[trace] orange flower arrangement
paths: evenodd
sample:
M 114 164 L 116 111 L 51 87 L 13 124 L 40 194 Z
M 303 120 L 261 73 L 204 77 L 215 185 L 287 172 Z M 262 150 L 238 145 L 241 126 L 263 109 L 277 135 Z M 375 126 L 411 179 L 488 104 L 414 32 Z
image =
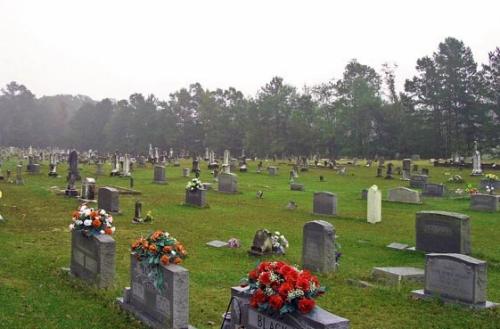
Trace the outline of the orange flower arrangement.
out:
M 112 224 L 113 222 L 113 218 L 111 215 L 107 214 L 105 210 L 89 208 L 85 203 L 79 207 L 79 210 L 72 212 L 72 222 L 69 226 L 70 230 L 74 230 L 81 231 L 84 235 L 89 236 L 101 234 L 113 235 L 115 228 Z
M 160 230 L 151 233 L 147 238 L 142 237 L 133 242 L 131 246 L 131 250 L 135 255 L 136 259 L 140 261 L 145 266 L 151 267 L 154 277 L 155 286 L 161 289 L 163 278 L 160 266 L 161 265 L 165 266 L 171 264 L 180 264 L 187 255 L 185 247 L 168 233 Z

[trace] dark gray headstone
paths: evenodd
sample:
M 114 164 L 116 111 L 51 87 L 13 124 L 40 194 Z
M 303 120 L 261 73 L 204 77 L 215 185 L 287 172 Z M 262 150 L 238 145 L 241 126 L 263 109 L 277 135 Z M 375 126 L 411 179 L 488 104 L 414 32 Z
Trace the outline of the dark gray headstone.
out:
M 199 190 L 201 189 L 194 191 L 186 191 L 185 198 L 185 203 L 191 205 L 199 207 L 205 207 L 206 205 L 206 190 Z
M 268 173 L 270 176 L 274 176 L 278 174 L 278 167 L 273 166 L 269 166 L 268 169 Z
M 305 224 L 303 228 L 303 240 L 302 263 L 304 268 L 313 271 L 324 273 L 332 272 L 336 270 L 335 243 L 335 230 L 332 224 L 322 220 L 315 220 Z
M 424 175 L 411 175 L 410 180 L 410 188 L 418 188 L 423 189 L 425 185 L 427 182 L 428 176 Z
M 337 198 L 336 194 L 329 192 L 314 192 L 313 207 L 313 212 L 314 214 L 334 216 L 337 214 Z
M 114 213 L 120 212 L 119 203 L 119 192 L 117 189 L 109 187 L 101 187 L 98 191 L 98 208 L 106 210 L 108 212 L 116 212 Z
M 154 178 L 153 182 L 157 184 L 165 184 L 166 182 L 165 172 L 165 168 L 164 166 L 156 165 L 154 167 Z
M 219 192 L 228 193 L 237 193 L 238 191 L 238 178 L 235 174 L 229 173 L 223 173 L 218 176 L 218 190 Z
M 446 192 L 446 186 L 442 184 L 426 183 L 423 188 L 423 195 L 426 196 L 441 197 L 445 196 Z
M 408 171 L 412 170 L 411 169 L 411 159 L 405 158 L 407 159 L 403 159 L 402 164 L 402 169 Z
M 487 265 L 485 261 L 479 260 L 465 255 L 452 253 L 432 253 L 426 255 L 425 278 L 425 286 L 423 290 L 412 291 L 412 296 L 416 298 L 428 298 L 437 297 L 446 302 L 462 304 L 474 308 L 484 308 L 497 307 L 498 304 L 487 301 L 486 297 L 487 279 Z
M 304 191 L 305 189 L 303 184 L 295 183 L 291 183 L 290 185 L 290 189 L 293 191 Z
M 265 255 L 272 254 L 273 250 L 272 245 L 271 235 L 269 231 L 264 229 L 260 229 L 255 233 L 252 245 L 248 253 L 255 256 L 261 256 Z
M 248 291 L 248 287 L 232 287 L 231 294 L 233 301 L 231 305 L 231 319 L 230 328 L 265 329 L 350 329 L 350 320 L 340 317 L 325 310 L 318 306 L 312 311 L 306 314 L 296 313 L 292 314 L 288 313 L 280 317 L 262 313 L 250 306 L 250 299 L 251 295 Z
M 113 284 L 115 273 L 115 256 L 116 244 L 114 239 L 109 235 L 98 235 L 89 237 L 85 236 L 79 231 L 73 231 L 71 245 L 71 261 L 70 270 L 72 275 L 95 284 L 100 288 L 109 287 Z
M 439 211 L 422 211 L 416 213 L 416 249 L 420 251 L 429 252 L 471 254 L 470 221 L 468 216 L 463 214 Z
M 81 199 L 86 200 L 95 200 L 96 190 L 96 182 L 94 178 L 87 177 L 82 183 L 81 194 Z
M 153 280 L 149 275 L 151 271 L 149 267 L 143 265 L 136 258 L 133 253 L 131 256 L 131 286 L 124 289 L 124 298 L 118 298 L 118 303 L 121 308 L 131 313 L 142 322 L 149 327 L 157 329 L 187 329 L 189 326 L 189 274 L 188 270 L 178 265 L 170 264 L 167 266 L 160 265 L 160 269 L 163 277 L 163 286 L 161 290 L 155 287 Z
M 500 210 L 500 195 L 481 194 L 479 193 L 471 195 L 470 200 L 470 209 L 474 210 L 481 211 L 495 212 Z
M 365 190 L 364 188 L 361 192 L 361 199 L 363 200 L 367 200 L 368 191 L 369 190 L 365 188 Z

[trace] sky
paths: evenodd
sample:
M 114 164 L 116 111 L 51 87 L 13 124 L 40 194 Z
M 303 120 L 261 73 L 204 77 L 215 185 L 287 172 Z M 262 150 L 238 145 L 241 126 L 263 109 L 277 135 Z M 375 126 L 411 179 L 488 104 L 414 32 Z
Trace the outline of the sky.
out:
M 235 87 L 248 96 L 255 96 L 259 89 L 275 76 L 282 76 L 286 82 L 300 88 L 341 78 L 346 64 L 353 58 L 380 71 L 383 62 L 397 64 L 397 83 L 401 89 L 405 79 L 413 77 L 417 58 L 432 54 L 446 37 L 451 36 L 461 40 L 471 48 L 478 64 L 487 62 L 487 53 L 500 46 L 500 1 L 496 0 L 421 0 L 417 1 L 361 0 L 337 1 L 299 0 L 215 0 L 183 1 L 155 0 L 132 1 L 124 0 L 0 0 L 0 87 L 11 81 L 22 83 L 38 96 L 61 94 L 83 94 L 99 100 L 105 97 L 123 99 L 133 93 L 154 94 L 161 99 L 167 99 L 170 93 L 198 81 L 207 89 Z

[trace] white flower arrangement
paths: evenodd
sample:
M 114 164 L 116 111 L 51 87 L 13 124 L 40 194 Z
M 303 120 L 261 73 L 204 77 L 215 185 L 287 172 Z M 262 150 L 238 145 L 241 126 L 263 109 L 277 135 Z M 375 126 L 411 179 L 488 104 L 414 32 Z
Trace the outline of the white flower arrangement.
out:
M 186 188 L 187 191 L 195 192 L 195 191 L 203 189 L 203 186 L 201 180 L 197 178 L 195 178 L 190 181 L 190 182 L 187 183 Z
M 285 254 L 287 248 L 288 249 L 289 247 L 289 243 L 285 236 L 280 233 L 281 232 L 275 231 L 271 236 L 272 245 L 273 249 L 274 252 L 280 254 Z

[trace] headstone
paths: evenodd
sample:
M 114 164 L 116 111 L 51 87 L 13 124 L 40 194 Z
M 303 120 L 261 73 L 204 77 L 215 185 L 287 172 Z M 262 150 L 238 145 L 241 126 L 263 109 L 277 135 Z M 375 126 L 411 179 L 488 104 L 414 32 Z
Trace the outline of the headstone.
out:
M 335 237 L 335 230 L 332 224 L 322 220 L 314 220 L 306 223 L 303 228 L 303 240 L 302 263 L 303 268 L 313 271 L 323 273 L 331 272 L 336 270 Z
M 290 186 L 291 191 L 304 191 L 305 189 L 303 184 L 295 183 L 291 183 Z
M 429 169 L 427 168 L 422 168 L 421 171 L 422 175 L 430 176 L 429 175 Z
M 415 204 L 419 204 L 421 203 L 420 194 L 418 191 L 403 187 L 395 187 L 397 188 L 389 189 L 388 192 L 388 201 L 393 202 L 410 203 Z
M 24 180 L 22 176 L 22 170 L 23 166 L 20 164 L 16 166 L 16 185 L 22 185 L 24 184 Z
M 88 237 L 83 235 L 81 231 L 72 231 L 71 250 L 71 258 L 70 273 L 75 276 L 82 279 L 95 284 L 100 288 L 112 287 L 115 274 L 115 256 L 116 244 L 114 239 L 109 235 L 101 234 Z
M 372 224 L 377 223 L 382 221 L 382 194 L 376 185 L 374 185 L 368 189 L 367 202 L 367 221 Z
M 183 168 L 183 177 L 189 177 L 190 173 L 190 168 Z
M 471 195 L 470 200 L 470 209 L 480 211 L 495 212 L 500 210 L 500 195 L 494 195 L 478 193 Z
M 427 252 L 454 253 L 471 254 L 471 239 L 470 234 L 471 230 L 469 217 L 463 214 L 440 211 L 421 211 L 416 213 L 416 250 Z
M 96 182 L 94 178 L 90 178 L 88 177 L 82 182 L 81 193 L 81 199 L 86 200 L 95 200 L 96 188 Z
M 411 156 L 411 160 L 414 161 L 419 161 L 420 159 L 420 155 L 418 154 L 414 154 Z
M 368 193 L 368 189 L 364 188 L 366 189 L 362 189 L 361 192 L 361 199 L 363 200 L 367 200 Z
M 101 176 L 104 175 L 104 165 L 101 161 L 97 162 L 96 167 L 96 174 L 97 176 Z
M 411 175 L 411 159 L 405 158 L 407 159 L 403 159 L 402 164 L 402 170 L 403 180 L 409 180 Z
M 155 165 L 154 168 L 154 176 L 153 183 L 158 184 L 165 184 L 166 182 L 165 171 L 165 167 L 160 165 Z
M 269 166 L 268 169 L 268 174 L 271 176 L 276 176 L 278 173 L 278 167 L 273 166 Z
M 377 167 L 377 173 L 376 177 L 382 177 L 382 169 L 384 168 L 380 167 Z
M 228 193 L 237 193 L 238 191 L 238 178 L 235 174 L 229 173 L 230 174 L 224 173 L 223 173 L 218 176 L 218 190 L 219 192 Z
M 268 255 L 273 253 L 271 234 L 268 230 L 261 229 L 256 232 L 253 241 L 251 248 L 248 252 L 251 255 L 255 256 L 259 256 Z
M 461 254 L 451 253 L 432 253 L 426 255 L 425 276 L 425 284 L 423 290 L 417 290 L 412 292 L 412 296 L 419 299 L 438 298 L 445 302 L 452 303 L 461 304 L 468 307 L 481 309 L 486 308 L 498 307 L 499 304 L 487 301 L 487 262 Z
M 185 198 L 185 202 L 186 204 L 198 207 L 205 207 L 206 205 L 206 190 L 198 189 L 199 190 L 192 191 L 186 190 Z
M 304 314 L 300 313 L 292 314 L 288 313 L 282 316 L 273 316 L 265 314 L 250 306 L 250 300 L 251 296 L 248 292 L 248 287 L 238 287 L 231 288 L 232 305 L 231 303 L 231 320 L 229 328 L 266 329 L 350 329 L 350 321 L 329 312 L 317 306 L 310 313 Z
M 329 192 L 314 192 L 313 207 L 313 214 L 323 215 L 336 216 L 337 210 L 337 198 L 336 194 Z
M 471 175 L 476 176 L 480 176 L 483 174 L 481 166 L 481 155 L 478 149 L 478 144 L 477 139 L 475 142 L 474 140 L 474 144 L 473 163 L 473 169 Z
M 138 223 L 143 222 L 142 213 L 142 202 L 141 202 L 138 200 L 136 200 L 134 208 L 134 215 L 133 222 Z
M 428 176 L 424 175 L 411 175 L 410 180 L 410 188 L 418 188 L 423 189 L 425 185 L 427 182 Z
M 412 281 L 413 282 L 424 282 L 424 270 L 418 268 L 410 267 L 374 267 L 372 271 L 372 278 L 377 281 L 382 281 L 387 284 L 394 285 L 398 285 L 402 282 Z
M 117 189 L 109 187 L 101 187 L 98 191 L 98 208 L 103 209 L 108 212 L 112 212 L 116 213 L 120 212 L 119 205 L 119 192 Z
M 74 179 L 78 181 L 81 179 L 78 168 L 78 155 L 77 151 L 73 150 L 74 151 L 71 151 L 68 158 L 69 168 L 68 181 L 70 178 L 70 176 L 74 176 L 76 178 Z
M 207 242 L 206 245 L 209 246 L 217 248 L 227 247 L 228 246 L 228 242 L 224 241 L 216 240 L 212 240 L 214 241 Z
M 68 183 L 67 187 L 65 191 L 65 195 L 71 197 L 76 197 L 78 196 L 78 192 L 76 189 L 75 185 L 76 177 L 74 174 L 70 174 Z
M 424 186 L 422 195 L 423 194 L 424 196 L 441 197 L 445 196 L 446 192 L 446 186 L 442 184 L 440 184 L 426 183 Z
M 130 177 L 130 158 L 128 154 L 125 154 L 123 162 L 122 172 L 122 176 L 128 177 L 129 175 Z
M 160 264 L 160 268 L 163 285 L 162 289 L 156 288 L 152 278 L 150 277 L 151 269 L 138 261 L 133 253 L 131 256 L 131 286 L 124 289 L 124 294 L 122 298 L 118 298 L 118 303 L 121 308 L 133 315 L 147 326 L 151 328 L 160 329 L 185 329 L 190 328 L 188 323 L 189 319 L 189 274 L 188 270 L 181 266 L 173 264 L 166 265 Z
M 418 165 L 417 164 L 413 164 L 412 169 L 413 172 L 417 172 L 418 170 Z
M 393 165 L 392 163 L 388 163 L 387 168 L 385 179 L 392 179 L 393 177 L 392 178 L 393 170 Z

